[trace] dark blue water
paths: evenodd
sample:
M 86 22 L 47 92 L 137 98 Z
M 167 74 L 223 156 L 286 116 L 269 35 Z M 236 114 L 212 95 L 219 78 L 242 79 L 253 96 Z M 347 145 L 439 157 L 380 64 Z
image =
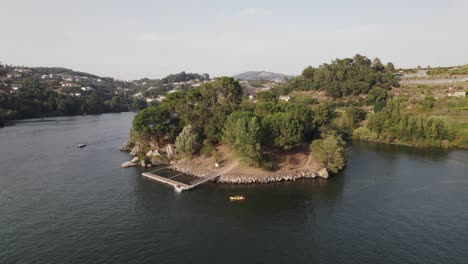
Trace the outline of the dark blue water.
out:
M 0 263 L 297 263 L 468 263 L 468 151 L 432 150 L 373 144 L 353 144 L 350 148 L 350 158 L 343 174 L 328 180 L 314 180 L 264 185 L 206 185 L 191 192 L 177 194 L 170 187 L 141 177 L 139 169 L 121 169 L 119 165 L 130 158 L 117 149 L 127 139 L 132 118 L 132 113 L 49 119 L 41 121 L 20 123 L 16 126 L 0 129 Z M 228 195 L 245 194 L 249 199 L 240 203 L 229 203 Z M 85 142 L 89 147 L 80 149 L 73 146 Z

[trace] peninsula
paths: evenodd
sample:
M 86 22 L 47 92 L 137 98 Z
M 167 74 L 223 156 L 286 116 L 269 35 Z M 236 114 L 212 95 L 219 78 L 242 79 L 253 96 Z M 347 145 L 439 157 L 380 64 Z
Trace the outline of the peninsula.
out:
M 452 119 L 430 114 L 434 110 L 441 111 L 442 105 L 454 101 L 462 108 L 454 114 L 460 114 L 466 110 L 466 84 L 453 85 L 447 88 L 450 92 L 457 92 L 457 96 L 444 96 L 440 94 L 443 88 L 418 86 L 417 91 L 400 80 L 410 73 L 395 69 L 392 63 L 383 64 L 377 57 L 373 60 L 358 54 L 351 58 L 338 59 L 315 68 L 310 66 L 304 69 L 300 75 L 263 89 L 261 83 L 256 82 L 254 87 L 247 81 L 224 77 L 216 78 L 199 86 L 169 94 L 158 104 L 140 111 L 134 118 L 130 142 L 121 149 L 129 151 L 135 158 L 131 161 L 124 163 L 123 167 L 140 165 L 145 167 L 163 162 L 171 164 L 172 169 L 200 177 L 213 173 L 219 174 L 218 183 L 262 183 L 310 177 L 327 177 L 331 174 L 337 174 L 346 165 L 345 144 L 351 140 L 364 140 L 424 147 L 466 147 L 466 123 L 455 129 Z

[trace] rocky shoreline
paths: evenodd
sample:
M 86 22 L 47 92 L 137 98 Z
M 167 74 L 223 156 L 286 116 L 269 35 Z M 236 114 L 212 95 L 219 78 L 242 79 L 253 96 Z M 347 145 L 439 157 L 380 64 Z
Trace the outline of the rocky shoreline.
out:
M 307 169 L 305 170 L 293 170 L 274 172 L 263 174 L 234 174 L 218 172 L 207 169 L 193 168 L 189 166 L 182 166 L 176 162 L 172 161 L 169 166 L 170 169 L 196 177 L 202 178 L 219 173 L 220 175 L 215 181 L 216 183 L 225 184 L 247 184 L 270 183 L 289 181 L 293 181 L 308 178 L 322 178 L 326 179 L 330 176 L 325 168 L 316 171 Z M 129 141 L 120 148 L 121 151 L 129 152 L 130 155 L 133 156 L 132 160 L 123 163 L 120 167 L 125 168 L 137 166 L 146 167 L 150 167 L 161 164 L 161 158 L 170 158 L 174 156 L 175 152 L 172 145 L 168 145 L 164 151 L 155 150 L 146 152 L 145 160 L 140 160 L 137 155 L 140 151 L 140 147 L 138 143 Z
M 299 170 L 283 172 L 279 172 L 270 174 L 226 174 L 221 174 L 215 181 L 216 183 L 227 184 L 245 184 L 268 183 L 272 183 L 286 181 L 293 181 L 301 179 L 310 178 L 318 178 L 316 177 L 327 179 L 329 175 L 326 169 L 322 169 L 318 171 L 306 170 Z M 195 177 L 206 177 L 214 174 L 217 172 L 201 171 L 195 171 L 172 164 L 169 169 L 175 170 Z

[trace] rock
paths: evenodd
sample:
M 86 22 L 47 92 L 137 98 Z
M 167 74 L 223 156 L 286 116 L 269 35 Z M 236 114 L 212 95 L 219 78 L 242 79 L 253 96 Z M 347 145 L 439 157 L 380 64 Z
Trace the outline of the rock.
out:
M 166 148 L 166 152 L 169 159 L 171 159 L 175 156 L 176 152 L 174 146 L 171 144 L 167 144 Z
M 140 150 L 140 148 L 137 144 L 136 146 L 133 146 L 135 147 L 131 150 L 130 155 L 135 156 L 137 156 Z
M 139 162 L 138 161 L 138 157 L 134 157 L 130 162 L 135 163 Z
M 322 169 L 317 172 L 318 176 L 324 178 L 328 178 L 329 176 L 328 172 L 327 172 L 326 168 L 324 168 Z
M 140 161 L 141 168 L 142 167 L 146 167 L 146 163 L 145 160 L 144 160 Z
M 137 165 L 136 164 L 130 161 L 126 161 L 128 162 L 124 162 L 123 164 L 121 164 L 122 169 L 123 168 L 133 167 Z
M 151 162 L 153 165 L 157 165 L 161 163 L 157 160 L 157 159 L 153 157 L 152 159 L 151 157 Z
M 156 156 L 160 157 L 162 156 L 159 151 L 158 149 L 154 150 L 149 150 L 146 154 L 146 156 L 150 158 Z
M 130 152 L 134 146 L 134 144 L 130 139 L 129 141 L 125 143 L 121 146 L 119 150 L 122 151 Z

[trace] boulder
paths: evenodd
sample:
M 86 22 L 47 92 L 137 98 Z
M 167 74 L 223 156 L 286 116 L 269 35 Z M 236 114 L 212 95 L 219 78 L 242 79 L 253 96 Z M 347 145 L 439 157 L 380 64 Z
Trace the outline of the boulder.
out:
M 151 162 L 153 165 L 157 165 L 161 163 L 162 162 L 160 162 L 155 158 L 153 158 L 155 157 L 151 158 Z
M 326 168 L 324 168 L 322 169 L 317 172 L 318 176 L 323 178 L 327 178 L 329 177 L 328 170 L 327 172 Z
M 122 151 L 130 152 L 135 145 L 133 141 L 131 140 L 129 140 L 129 141 L 125 143 L 121 146 L 119 150 Z
M 149 150 L 146 154 L 146 156 L 150 158 L 156 156 L 162 157 L 161 156 L 161 155 L 158 149 L 154 150 Z
M 145 160 L 144 160 L 140 161 L 141 168 L 142 167 L 146 167 L 146 163 Z
M 123 164 L 121 164 L 122 169 L 123 168 L 133 167 L 137 165 L 136 164 L 130 161 L 126 161 L 128 162 L 124 162 Z
M 130 162 L 135 163 L 139 162 L 138 161 L 138 157 L 134 157 Z
M 137 156 L 140 150 L 140 148 L 137 144 L 136 146 L 134 146 L 130 153 L 130 155 L 135 156 Z

